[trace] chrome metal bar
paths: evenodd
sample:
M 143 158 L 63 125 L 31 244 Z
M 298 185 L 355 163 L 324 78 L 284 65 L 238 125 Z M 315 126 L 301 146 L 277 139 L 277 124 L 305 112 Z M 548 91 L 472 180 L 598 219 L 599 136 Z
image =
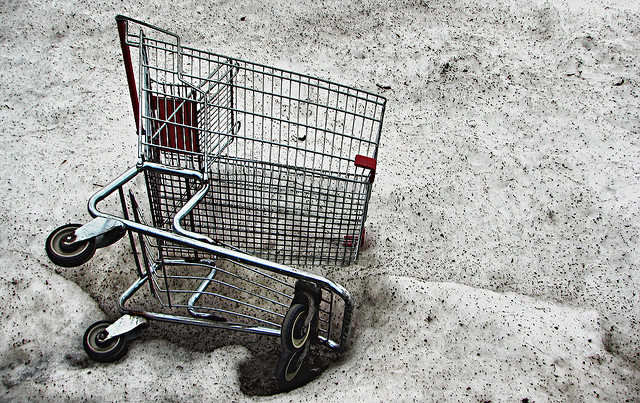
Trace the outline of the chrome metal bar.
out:
M 141 310 L 125 308 L 127 302 L 142 286 L 148 279 L 148 276 L 139 279 L 130 286 L 120 298 L 118 302 L 118 310 L 123 315 L 127 314 L 137 316 L 141 316 L 147 319 L 168 322 L 196 325 L 222 329 L 246 332 L 272 336 L 280 336 L 280 329 L 226 322 L 220 322 L 203 319 L 160 313 L 149 312 Z
M 209 273 L 201 282 L 196 290 L 190 298 L 188 302 L 188 312 L 194 317 L 205 318 L 209 315 L 198 312 L 194 309 L 194 306 L 200 297 L 207 288 L 213 279 L 217 271 L 214 266 Z
M 176 214 L 173 220 L 173 228 L 176 233 L 197 240 L 213 244 L 216 242 L 206 235 L 197 233 L 184 229 L 181 224 L 182 219 L 187 216 L 206 195 L 209 190 L 210 186 L 209 182 L 205 182 L 199 191 L 194 194 L 191 198 Z
M 235 250 L 223 248 L 204 241 L 152 227 L 103 212 L 98 209 L 97 204 L 142 172 L 148 170 L 153 170 L 202 180 L 202 174 L 196 171 L 169 167 L 153 163 L 145 162 L 131 168 L 96 193 L 89 199 L 88 206 L 89 213 L 94 217 L 103 217 L 109 219 L 119 219 L 129 230 L 167 241 L 183 245 L 224 258 L 230 261 L 248 265 L 297 279 L 309 281 L 339 296 L 345 303 L 345 308 L 341 338 L 338 347 L 344 347 L 349 333 L 351 317 L 354 306 L 353 300 L 349 292 L 342 286 L 324 277 L 246 254 Z M 195 318 L 185 318 L 162 314 L 147 314 L 149 318 L 159 320 L 199 324 L 214 327 L 277 335 L 280 333 L 272 329 L 265 331 L 261 328 L 235 324 L 213 323 Z M 136 284 L 147 281 L 147 276 L 132 285 L 131 295 L 137 289 Z M 125 298 L 120 304 L 124 307 Z
M 274 328 L 279 329 L 281 328 L 281 324 L 272 322 L 258 317 L 245 314 L 241 313 L 237 311 L 230 311 L 228 310 L 209 307 L 197 307 L 200 309 L 207 310 L 223 314 L 227 314 L 230 315 L 266 324 Z M 281 320 L 284 319 L 284 315 L 278 314 L 276 316 L 280 318 Z
M 252 304 L 224 295 L 212 292 L 202 291 L 201 294 L 207 295 L 238 304 L 239 305 L 270 314 L 282 317 L 284 316 L 268 309 Z M 167 289 L 166 292 L 173 294 L 193 294 L 193 290 L 171 290 Z M 210 280 L 219 284 L 228 285 L 230 284 L 218 282 L 214 279 Z M 183 305 L 175 304 L 171 307 L 186 307 Z M 261 320 L 257 318 L 252 316 L 251 316 L 246 316 L 256 320 Z M 237 313 L 233 313 L 236 315 L 243 316 Z
M 218 267 L 216 267 L 216 270 L 229 276 L 263 289 L 290 300 L 293 299 L 290 295 L 284 293 L 276 289 L 246 278 L 240 276 L 231 272 Z M 163 260 L 164 265 L 174 265 L 197 266 L 215 265 L 215 263 L 206 259 L 203 259 L 198 262 L 189 262 L 184 260 L 172 259 Z M 238 266 L 278 283 L 293 290 L 294 286 L 266 273 L 254 269 L 249 266 L 234 262 Z M 196 279 L 200 279 L 203 277 L 183 276 L 173 276 L 173 278 Z M 264 299 L 277 304 L 280 304 L 265 297 Z

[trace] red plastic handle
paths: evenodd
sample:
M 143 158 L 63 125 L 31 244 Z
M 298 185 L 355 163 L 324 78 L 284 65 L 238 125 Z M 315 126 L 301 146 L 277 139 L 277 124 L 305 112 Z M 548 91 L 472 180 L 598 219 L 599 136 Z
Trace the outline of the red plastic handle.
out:
M 127 20 L 118 16 L 116 18 L 120 41 L 122 51 L 125 70 L 129 88 L 130 95 L 136 126 L 136 130 L 138 130 L 140 118 L 139 115 L 139 103 L 135 79 L 130 51 L 130 48 L 127 42 L 128 27 L 127 26 Z

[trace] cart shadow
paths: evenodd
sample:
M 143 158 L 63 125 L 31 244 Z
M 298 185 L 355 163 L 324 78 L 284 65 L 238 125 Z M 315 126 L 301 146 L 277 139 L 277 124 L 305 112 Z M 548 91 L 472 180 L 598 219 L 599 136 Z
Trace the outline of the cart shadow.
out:
M 270 336 L 197 326 L 180 326 L 180 331 L 176 331 L 176 324 L 157 321 L 153 321 L 150 328 L 132 343 L 143 343 L 150 340 L 165 340 L 185 350 L 199 352 L 209 352 L 228 346 L 242 346 L 250 352 L 250 356 L 238 365 L 237 372 L 241 391 L 248 396 L 268 396 L 288 391 L 280 386 L 276 379 L 275 370 L 283 349 L 279 338 Z M 120 318 L 115 301 L 123 291 L 123 284 L 129 284 L 136 280 L 135 272 L 127 268 L 134 263 L 123 244 L 112 245 L 115 253 L 98 257 L 81 268 L 69 268 L 51 267 L 56 273 L 80 286 L 94 300 L 109 319 L 114 320 Z M 344 353 L 340 353 L 321 345 L 312 345 L 301 370 L 301 380 L 294 385 L 289 385 L 288 390 L 302 386 L 316 379 L 331 366 L 334 366 L 344 358 Z M 161 309 L 156 298 L 149 298 L 145 290 L 132 298 L 133 304 L 142 304 L 152 311 Z M 71 364 L 83 368 L 93 364 L 84 354 L 70 353 L 67 358 Z
M 153 321 L 150 328 L 132 343 L 143 343 L 149 340 L 159 339 L 166 340 L 175 345 L 186 350 L 198 352 L 210 352 L 223 347 L 237 345 L 244 347 L 250 352 L 249 357 L 240 363 L 237 370 L 241 391 L 248 396 L 267 396 L 288 391 L 278 385 L 275 374 L 275 369 L 283 350 L 279 338 L 251 333 L 247 333 L 197 326 L 180 326 L 180 331 L 176 331 L 176 324 Z M 88 263 L 83 269 L 50 267 L 59 275 L 77 284 L 94 299 L 107 318 L 115 320 L 120 317 L 114 300 L 122 291 L 122 284 L 127 284 L 135 280 L 135 274 L 123 268 L 132 263 L 123 249 L 124 263 L 115 264 L 113 269 L 101 269 L 112 265 L 108 259 Z M 327 369 L 341 360 L 342 355 L 322 345 L 312 345 L 302 368 L 301 382 L 290 386 L 299 387 L 316 379 Z M 75 366 L 82 368 L 93 365 L 84 353 L 68 353 L 67 359 Z M 155 300 L 142 298 L 148 308 L 159 308 Z M 116 246 L 118 250 L 124 247 Z
M 251 357 L 240 364 L 239 369 L 239 379 L 242 392 L 249 396 L 266 396 L 286 392 L 292 389 L 303 386 L 319 377 L 330 365 L 334 364 L 337 359 L 336 354 L 321 346 L 312 346 L 309 352 L 302 369 L 302 375 L 299 382 L 284 388 L 275 381 L 274 370 L 281 352 L 281 348 L 278 343 L 273 343 L 273 340 L 264 340 L 264 343 L 257 343 L 251 347 L 252 351 Z
M 183 326 L 180 332 L 175 332 L 175 325 L 153 322 L 153 332 L 147 332 L 139 341 L 159 338 L 166 340 L 184 349 L 201 352 L 212 351 L 226 346 L 237 345 L 245 347 L 250 352 L 250 356 L 240 363 L 237 370 L 241 391 L 248 396 L 268 396 L 285 392 L 304 385 L 319 377 L 327 369 L 341 359 L 340 354 L 318 345 L 312 345 L 303 365 L 303 375 L 300 382 L 285 389 L 277 382 L 275 375 L 275 369 L 282 350 L 281 344 L 277 338 L 248 333 L 231 332 L 199 327 Z

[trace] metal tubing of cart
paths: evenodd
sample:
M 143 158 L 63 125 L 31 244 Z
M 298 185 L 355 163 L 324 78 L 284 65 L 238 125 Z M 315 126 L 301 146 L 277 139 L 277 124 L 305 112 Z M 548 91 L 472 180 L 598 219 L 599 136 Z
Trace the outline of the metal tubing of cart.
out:
M 232 250 L 186 236 L 169 232 L 109 214 L 98 210 L 97 204 L 142 172 L 153 170 L 198 179 L 202 177 L 199 172 L 185 169 L 170 168 L 159 164 L 145 162 L 140 166 L 136 166 L 131 168 L 96 193 L 89 199 L 88 206 L 89 213 L 94 217 L 101 217 L 120 221 L 131 231 L 168 241 L 177 243 L 233 261 L 262 269 L 297 279 L 312 282 L 329 291 L 338 295 L 345 303 L 342 331 L 339 343 L 333 342 L 327 344 L 338 348 L 343 348 L 347 340 L 350 327 L 350 322 L 354 304 L 350 293 L 342 286 L 329 280 L 324 277 L 252 256 L 236 250 Z M 213 322 L 205 320 L 156 313 L 127 311 L 130 313 L 138 313 L 151 319 L 184 323 L 198 324 L 235 330 L 252 331 L 264 334 L 279 335 L 279 331 L 258 327 L 254 327 L 236 324 Z M 149 278 L 145 276 L 134 284 L 121 300 L 121 306 L 124 307 L 124 302 Z
M 126 314 L 140 316 L 144 317 L 150 320 L 155 320 L 175 323 L 195 325 L 229 330 L 233 330 L 272 336 L 279 336 L 281 332 L 277 329 L 257 326 L 251 326 L 235 323 L 219 322 L 196 318 L 176 315 L 172 315 L 161 313 L 157 313 L 127 308 L 126 305 L 128 301 L 150 278 L 146 276 L 136 280 L 121 296 L 118 301 L 118 309 L 121 314 Z M 340 345 L 334 345 L 333 348 L 338 348 Z

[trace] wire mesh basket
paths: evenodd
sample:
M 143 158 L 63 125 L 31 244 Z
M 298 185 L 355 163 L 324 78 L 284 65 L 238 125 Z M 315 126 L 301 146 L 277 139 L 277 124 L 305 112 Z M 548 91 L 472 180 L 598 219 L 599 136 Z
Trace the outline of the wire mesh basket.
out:
M 211 185 L 210 191 L 194 208 L 183 223 L 183 228 L 192 233 L 204 234 L 219 242 L 277 262 L 301 264 L 326 263 L 349 264 L 357 258 L 362 239 L 386 101 L 378 95 L 309 76 L 181 46 L 176 38 L 172 41 L 146 37 L 141 30 L 136 34 L 129 34 L 130 43 L 138 47 L 140 67 L 140 152 L 143 159 L 167 165 L 199 170 L 205 173 Z M 186 198 L 196 192 L 197 184 L 177 183 L 161 175 L 152 179 L 153 224 L 162 228 L 175 214 Z

